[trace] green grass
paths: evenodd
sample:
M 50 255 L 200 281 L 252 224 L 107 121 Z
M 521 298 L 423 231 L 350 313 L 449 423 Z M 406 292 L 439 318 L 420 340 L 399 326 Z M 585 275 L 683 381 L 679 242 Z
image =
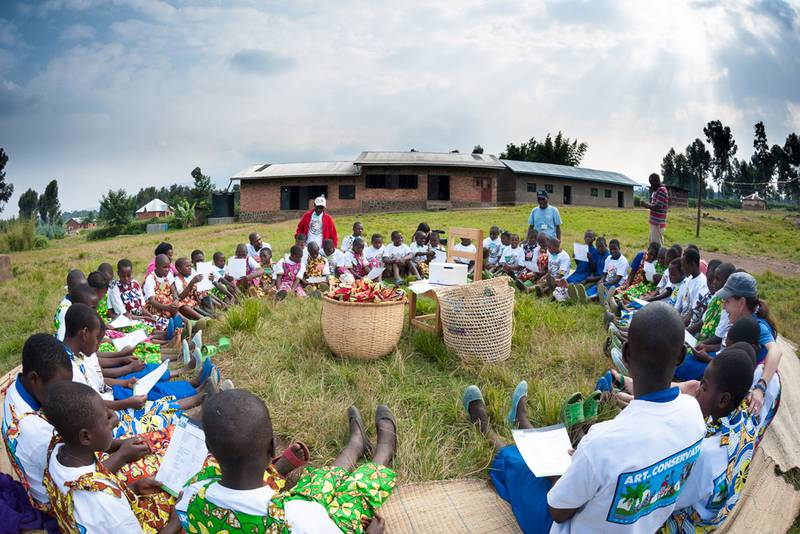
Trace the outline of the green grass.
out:
M 501 426 L 512 389 L 521 378 L 530 383 L 529 413 L 537 426 L 556 422 L 562 398 L 575 391 L 590 392 L 597 376 L 610 365 L 601 352 L 603 336 L 599 306 L 555 306 L 528 296 L 517 296 L 511 359 L 489 367 L 460 361 L 439 339 L 427 333 L 405 331 L 396 351 L 378 362 L 341 361 L 330 354 L 321 335 L 320 301 L 288 299 L 284 302 L 247 300 L 212 325 L 204 339 L 212 341 L 223 335 L 232 337 L 232 350 L 217 356 L 224 375 L 265 398 L 279 434 L 307 442 L 318 465 L 332 459 L 346 437 L 345 408 L 354 402 L 368 419 L 377 403 L 387 403 L 396 413 L 400 428 L 399 452 L 396 466 L 404 482 L 485 475 L 492 451 L 465 420 L 459 397 L 465 386 L 474 383 L 482 387 L 496 427 L 507 439 L 511 434 Z M 4 372 L 19 363 L 21 346 L 30 333 L 52 330 L 52 315 L 64 292 L 65 274 L 71 267 L 89 272 L 103 261 L 116 262 L 121 256 L 131 259 L 140 278 L 156 244 L 163 239 L 173 243 L 178 258 L 198 247 L 204 250 L 208 260 L 216 249 L 228 253 L 254 229 L 275 247 L 277 257 L 291 244 L 295 221 L 269 225 L 241 224 L 182 230 L 156 236 L 138 235 L 93 242 L 74 236 L 53 243 L 49 249 L 11 254 L 15 278 L 0 285 L 0 299 L 5 313 L 0 317 L 0 367 Z M 785 260 L 800 261 L 800 253 L 791 219 L 782 219 L 786 212 L 711 212 L 728 220 L 704 225 L 701 239 L 695 240 L 690 210 L 672 210 L 667 242 L 696 242 L 701 248 L 742 255 L 762 254 Z M 461 226 L 485 228 L 493 224 L 521 232 L 525 229 L 529 207 L 472 211 L 377 214 L 337 217 L 337 225 L 343 237 L 357 217 L 369 232 L 388 233 L 400 228 L 408 238 L 422 219 L 435 228 Z M 565 243 L 580 238 L 587 227 L 620 239 L 629 256 L 644 245 L 647 235 L 647 213 L 642 210 L 610 210 L 586 208 L 562 208 Z M 785 336 L 800 340 L 800 324 L 798 279 L 765 274 L 758 279 Z M 419 310 L 430 310 L 432 304 L 422 299 Z

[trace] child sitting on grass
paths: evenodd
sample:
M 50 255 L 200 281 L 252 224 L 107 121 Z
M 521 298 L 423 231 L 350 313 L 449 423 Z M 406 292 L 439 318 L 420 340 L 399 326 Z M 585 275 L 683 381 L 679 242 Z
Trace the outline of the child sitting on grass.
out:
M 452 259 L 454 263 L 465 264 L 468 266 L 468 276 L 471 276 L 473 272 L 475 264 L 475 260 L 465 257 L 455 255 L 460 252 L 472 253 L 473 254 L 477 252 L 477 249 L 470 238 L 461 237 L 460 242 L 453 246 L 454 253 Z
M 226 257 L 224 253 L 217 251 L 212 255 L 212 261 L 217 275 L 214 282 L 215 288 L 225 295 L 228 302 L 235 302 L 237 290 L 235 285 L 228 278 L 227 274 Z
M 140 284 L 133 277 L 132 273 L 133 269 L 132 262 L 127 259 L 120 259 L 117 264 L 117 274 L 118 278 L 109 291 L 109 302 L 117 315 L 126 315 L 129 319 L 142 321 L 147 325 L 164 332 L 164 338 L 170 340 L 173 336 L 176 328 L 181 328 L 182 322 L 178 319 L 168 318 L 150 313 L 146 308 L 144 295 Z
M 275 281 L 274 264 L 272 260 L 272 252 L 271 248 L 265 246 L 260 249 L 259 254 L 259 261 L 262 273 L 257 281 L 257 285 L 250 286 L 249 291 L 252 296 L 257 297 L 272 296 L 276 292 L 275 285 Z
M 520 244 L 520 237 L 516 234 L 510 234 L 509 245 L 503 248 L 498 263 L 499 271 L 512 277 L 523 269 L 524 255 L 524 251 Z
M 269 412 L 263 401 L 251 393 L 241 390 L 229 390 L 211 398 L 204 407 L 202 417 L 208 451 L 219 461 L 221 476 L 197 479 L 185 488 L 176 509 L 186 532 L 219 532 L 236 525 L 236 531 L 259 533 L 275 532 L 332 533 L 383 532 L 384 523 L 376 514 L 377 510 L 389 497 L 395 484 L 395 473 L 388 467 L 396 448 L 396 425 L 394 417 L 387 407 L 379 406 L 376 413 L 377 446 L 373 450 L 358 410 L 352 407 L 348 410 L 350 425 L 350 437 L 347 445 L 329 467 L 308 468 L 292 490 L 280 492 L 264 484 L 264 471 L 274 454 L 274 436 Z M 373 453 L 372 461 L 355 469 L 359 458 Z
M 63 339 L 64 333 L 64 317 L 72 302 L 70 295 L 74 288 L 80 285 L 88 285 L 86 278 L 83 272 L 77 269 L 73 269 L 68 272 L 66 279 L 66 290 L 67 292 L 56 308 L 53 318 L 54 331 L 59 339 Z
M 308 254 L 305 261 L 304 284 L 304 288 L 308 294 L 319 294 L 320 291 L 326 291 L 328 288 L 328 279 L 330 275 L 330 267 L 326 258 L 320 253 L 320 249 L 317 243 L 312 241 L 308 243 L 307 250 Z
M 282 259 L 275 264 L 276 287 L 277 289 L 276 298 L 280 300 L 284 299 L 288 293 L 293 293 L 300 297 L 306 297 L 307 295 L 301 283 L 304 277 L 303 250 L 298 244 L 291 247 L 288 257 Z
M 409 246 L 403 242 L 404 238 L 400 231 L 395 230 L 391 234 L 391 244 L 384 247 L 382 256 L 384 264 L 389 275 L 393 277 L 395 285 L 400 285 L 404 283 L 404 276 L 413 276 L 418 280 L 422 279 L 414 261 L 414 256 Z
M 175 297 L 174 288 L 174 276 L 169 270 L 173 268 L 170 258 L 163 253 L 155 257 L 155 267 L 153 271 L 148 274 L 144 282 L 143 291 L 146 304 L 145 308 L 150 313 L 166 319 L 177 317 L 185 318 L 180 313 L 179 304 Z
M 595 285 L 602 280 L 604 271 L 606 258 L 610 256 L 608 249 L 606 238 L 604 236 L 600 236 L 595 239 L 596 259 L 593 269 L 580 285 L 583 285 L 583 290 L 578 290 L 585 295 L 587 289 Z
M 328 238 L 323 241 L 322 252 L 321 252 L 327 260 L 329 265 L 329 269 L 332 275 L 337 277 L 342 275 L 347 270 L 345 257 L 345 253 L 336 248 L 332 239 Z
M 501 253 L 504 246 L 501 241 L 500 236 L 500 230 L 498 226 L 494 225 L 489 229 L 489 237 L 484 238 L 483 242 L 484 256 L 485 262 L 484 268 L 489 271 L 492 271 L 497 265 L 500 259 Z
M 345 265 L 349 273 L 357 280 L 361 279 L 367 276 L 371 269 L 370 263 L 364 254 L 365 242 L 361 237 L 357 237 L 353 242 L 349 251 L 345 253 Z
M 382 258 L 384 250 L 383 241 L 383 235 L 375 233 L 371 237 L 371 246 L 364 250 L 364 256 L 368 261 L 371 268 L 377 268 L 384 267 L 383 258 Z
M 651 242 L 646 251 L 640 252 L 636 255 L 630 267 L 627 279 L 617 287 L 615 293 L 618 297 L 628 301 L 642 296 L 655 289 L 657 282 L 648 280 L 645 270 L 645 264 L 652 264 L 654 272 L 658 274 L 663 273 L 663 269 L 658 273 L 659 267 L 658 258 L 661 248 L 658 242 Z
M 654 532 L 665 522 L 674 509 L 685 479 L 699 455 L 706 428 L 697 401 L 669 386 L 672 374 L 685 353 L 683 327 L 679 316 L 670 306 L 660 303 L 644 307 L 631 322 L 630 337 L 623 350 L 623 359 L 634 375 L 636 399 L 614 419 L 594 424 L 577 446 L 568 469 L 554 484 L 547 478 L 536 478 L 528 468 L 516 446 L 507 444 L 493 432 L 480 390 L 472 385 L 464 392 L 463 403 L 471 421 L 497 450 L 490 472 L 490 477 L 500 497 L 508 501 L 521 528 L 526 532 L 643 532 Z M 525 407 L 526 395 L 520 395 L 509 416 L 522 428 L 530 428 Z M 639 489 L 653 497 L 638 507 L 628 497 Z
M 258 281 L 263 272 L 259 263 L 253 258 L 247 255 L 247 249 L 245 244 L 241 243 L 235 247 L 235 258 L 239 260 L 245 260 L 245 275 L 238 279 L 234 279 L 229 273 L 226 273 L 226 279 L 230 282 L 235 285 L 238 290 L 246 293 L 250 286 L 258 286 Z M 228 266 L 228 271 L 231 269 Z
M 353 241 L 357 238 L 364 238 L 364 227 L 362 223 L 356 220 L 353 225 L 353 231 L 352 235 L 347 236 L 343 239 L 342 244 L 341 250 L 345 253 L 352 250 Z
M 436 255 L 430 242 L 430 235 L 427 236 L 423 231 L 419 230 L 414 233 L 414 241 L 410 247 L 413 261 L 421 277 L 427 277 L 429 273 L 429 265 Z
M 561 248 L 561 241 L 555 237 L 548 240 L 548 260 L 547 269 L 544 273 L 544 276 L 540 276 L 533 287 L 537 296 L 542 297 L 551 294 L 558 295 L 558 301 L 566 300 L 567 286 L 566 279 L 570 273 L 571 261 L 568 253 Z M 531 290 L 526 285 L 526 291 Z
M 220 275 L 212 271 L 208 276 L 208 278 L 214 287 L 213 287 L 207 292 L 203 292 L 201 295 L 201 302 L 208 297 L 214 308 L 218 308 L 226 310 L 231 299 L 227 293 L 221 291 L 217 286 Z M 193 270 L 197 271 L 197 264 L 205 262 L 204 254 L 202 250 L 196 249 L 192 251 L 190 257 Z
M 82 534 L 116 532 L 123 533 L 180 533 L 180 523 L 175 513 L 172 499 L 159 488 L 159 484 L 154 479 L 142 479 L 128 486 L 97 460 L 97 453 L 108 451 L 113 442 L 113 414 L 104 406 L 102 398 L 87 385 L 64 381 L 49 386 L 43 409 L 46 417 L 58 432 L 49 449 L 44 479 L 52 510 L 64 534 Z
M 179 308 L 182 314 L 190 319 L 196 320 L 206 316 L 213 316 L 214 312 L 213 308 L 208 308 L 201 304 L 201 296 L 195 286 L 204 279 L 202 274 L 193 274 L 192 265 L 188 258 L 182 257 L 175 261 L 177 273 L 174 277 L 173 285 Z
M 433 257 L 429 263 L 445 263 L 447 259 L 447 254 L 446 250 L 442 247 L 441 242 L 441 234 L 437 231 L 431 231 L 429 238 L 429 243 Z
M 597 262 L 599 255 L 594 245 L 595 239 L 595 232 L 590 229 L 585 231 L 584 236 L 584 244 L 588 247 L 587 260 L 575 260 L 576 267 L 572 274 L 567 279 L 568 284 L 578 284 L 582 283 L 595 271 Z
M 596 300 L 600 297 L 604 297 L 613 293 L 613 289 L 617 287 L 626 275 L 629 267 L 627 259 L 621 254 L 620 243 L 616 238 L 609 241 L 609 255 L 605 261 L 602 278 L 598 285 L 587 289 L 586 290 L 587 299 Z

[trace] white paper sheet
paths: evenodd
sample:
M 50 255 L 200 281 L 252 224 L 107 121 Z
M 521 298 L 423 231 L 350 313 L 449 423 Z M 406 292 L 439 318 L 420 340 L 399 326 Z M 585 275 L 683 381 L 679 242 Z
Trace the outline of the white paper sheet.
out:
M 377 280 L 383 273 L 385 269 L 384 267 L 375 267 L 367 274 L 367 278 L 370 280 Z
M 691 334 L 687 331 L 685 331 L 685 344 L 689 345 L 691 348 L 695 348 L 698 343 L 697 339 Z
M 175 426 L 172 437 L 155 478 L 161 484 L 163 489 L 172 495 L 177 496 L 187 481 L 201 469 L 208 453 L 203 430 L 183 416 Z
M 305 279 L 306 282 L 310 284 L 315 284 L 322 283 L 327 281 L 327 277 L 325 276 L 316 276 L 312 277 L 309 277 Z
M 574 252 L 573 256 L 576 261 L 584 261 L 588 262 L 588 255 L 589 249 L 588 245 L 579 243 L 573 243 L 573 252 Z
M 572 447 L 564 424 L 560 424 L 536 429 L 519 429 L 511 431 L 515 442 L 526 464 L 537 477 L 561 476 L 565 473 L 571 462 L 571 458 L 568 452 Z
M 656 274 L 655 264 L 651 262 L 644 262 L 644 269 L 646 280 L 653 283 L 653 278 Z
M 134 326 L 141 324 L 141 322 L 139 321 L 129 319 L 126 315 L 119 315 L 107 325 L 114 329 L 119 329 L 127 327 Z
M 234 280 L 238 280 L 246 276 L 247 272 L 246 258 L 230 258 L 228 261 L 228 273 Z
M 198 262 L 196 265 L 196 271 L 193 271 L 192 278 L 198 274 L 204 275 L 203 278 L 195 287 L 198 291 L 210 291 L 214 286 L 208 276 L 214 272 L 214 266 L 212 262 Z
M 632 300 L 638 304 L 643 307 L 650 303 L 649 302 L 641 299 L 635 298 Z
M 148 338 L 147 333 L 142 329 L 136 330 L 120 338 L 114 339 L 113 343 L 117 351 L 120 351 L 127 347 L 134 347 Z
M 133 392 L 134 396 L 146 396 L 168 369 L 169 360 L 166 360 L 154 370 L 138 379 L 133 388 Z

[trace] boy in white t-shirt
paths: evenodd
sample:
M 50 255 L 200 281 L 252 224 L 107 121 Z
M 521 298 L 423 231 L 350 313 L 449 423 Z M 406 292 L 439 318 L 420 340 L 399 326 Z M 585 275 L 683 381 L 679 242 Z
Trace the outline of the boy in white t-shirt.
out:
M 706 427 L 699 406 L 693 397 L 680 394 L 678 388 L 670 388 L 670 381 L 675 368 L 685 354 L 682 322 L 673 308 L 661 302 L 643 308 L 632 320 L 629 340 L 623 350 L 623 359 L 633 375 L 635 399 L 614 419 L 593 425 L 577 446 L 568 469 L 552 487 L 550 478 L 538 478 L 533 475 L 515 445 L 507 445 L 491 430 L 485 404 L 478 389 L 473 385 L 465 391 L 463 402 L 471 420 L 498 450 L 489 473 L 499 495 L 509 503 L 523 531 L 530 532 L 577 533 L 629 532 L 647 534 L 656 531 L 672 513 L 686 477 L 699 455 Z M 513 399 L 517 401 L 508 417 L 521 428 L 530 428 L 525 406 L 527 392 L 524 387 Z
M 679 291 L 674 305 L 683 318 L 686 326 L 690 323 L 692 312 L 700 299 L 708 293 L 708 289 L 706 276 L 700 271 L 700 254 L 696 249 L 687 247 L 683 254 L 682 263 L 682 270 L 686 278 L 685 282 Z
M 500 256 L 498 260 L 498 265 L 501 271 L 512 276 L 522 269 L 525 260 L 524 251 L 520 244 L 520 237 L 516 234 L 511 234 L 509 245 L 502 248 Z
M 409 275 L 413 276 L 418 280 L 422 279 L 414 261 L 414 256 L 410 247 L 403 242 L 404 238 L 400 231 L 396 230 L 391 233 L 391 244 L 384 247 L 382 256 L 383 262 L 389 275 L 393 277 L 395 285 L 400 285 L 404 283 L 404 276 Z
M 476 246 L 472 243 L 471 239 L 462 237 L 460 238 L 460 242 L 453 246 L 453 251 L 457 253 L 460 252 L 472 253 L 473 254 L 477 252 Z M 475 264 L 474 260 L 466 257 L 454 256 L 452 258 L 454 263 L 464 264 L 468 265 L 468 275 L 471 275 L 474 269 Z
M 533 287 L 539 297 L 548 295 L 552 292 L 557 301 L 566 301 L 568 297 L 567 290 L 568 285 L 566 280 L 570 273 L 571 264 L 571 260 L 567 252 L 561 249 L 561 241 L 556 238 L 548 239 L 548 271 L 545 276 L 541 276 Z
M 328 238 L 323 241 L 322 253 L 328 261 L 330 270 L 333 275 L 337 277 L 344 273 L 347 269 L 345 261 L 345 253 L 335 247 L 332 239 Z
M 499 227 L 495 225 L 490 228 L 489 237 L 483 239 L 483 244 L 485 263 L 485 267 L 488 271 L 498 265 L 503 247 L 500 237 L 500 231 Z
M 382 256 L 384 251 L 383 240 L 383 235 L 376 233 L 371 236 L 371 246 L 364 249 L 364 256 L 367 260 L 371 268 L 376 268 L 383 267 L 384 265 Z
M 363 239 L 364 235 L 364 225 L 360 222 L 356 221 L 353 225 L 353 231 L 352 235 L 347 236 L 343 239 L 342 244 L 341 250 L 345 253 L 352 250 L 352 245 L 354 240 L 359 237 Z
M 622 255 L 619 241 L 616 239 L 609 240 L 609 255 L 605 261 L 603 275 L 598 285 L 587 289 L 586 293 L 588 299 L 595 300 L 598 298 L 601 284 L 605 288 L 606 294 L 610 295 L 614 291 L 610 291 L 618 286 L 622 280 L 624 280 L 628 272 L 629 266 L 627 259 Z
M 426 233 L 418 229 L 414 235 L 414 240 L 410 247 L 413 261 L 416 266 L 419 273 L 422 277 L 428 276 L 429 270 L 429 264 L 435 257 L 435 253 L 432 246 L 426 238 Z
M 438 231 L 432 231 L 429 237 L 429 243 L 433 256 L 429 263 L 445 263 L 447 260 L 447 253 L 445 249 L 441 246 L 440 235 Z

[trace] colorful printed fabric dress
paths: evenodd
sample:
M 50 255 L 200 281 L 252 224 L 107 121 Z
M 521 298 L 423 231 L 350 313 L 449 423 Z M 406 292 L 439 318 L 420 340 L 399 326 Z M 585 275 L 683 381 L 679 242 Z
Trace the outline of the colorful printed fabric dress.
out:
M 144 309 L 144 299 L 142 290 L 138 281 L 132 279 L 127 283 L 117 282 L 116 286 L 119 290 L 120 298 L 127 312 L 135 316 L 141 316 Z M 141 317 L 141 320 L 150 326 L 162 330 L 168 329 L 169 319 L 155 314 L 153 319 Z
M 705 340 L 713 337 L 721 319 L 722 307 L 723 301 L 714 295 L 708 303 L 703 318 L 703 324 L 697 337 L 698 340 Z

